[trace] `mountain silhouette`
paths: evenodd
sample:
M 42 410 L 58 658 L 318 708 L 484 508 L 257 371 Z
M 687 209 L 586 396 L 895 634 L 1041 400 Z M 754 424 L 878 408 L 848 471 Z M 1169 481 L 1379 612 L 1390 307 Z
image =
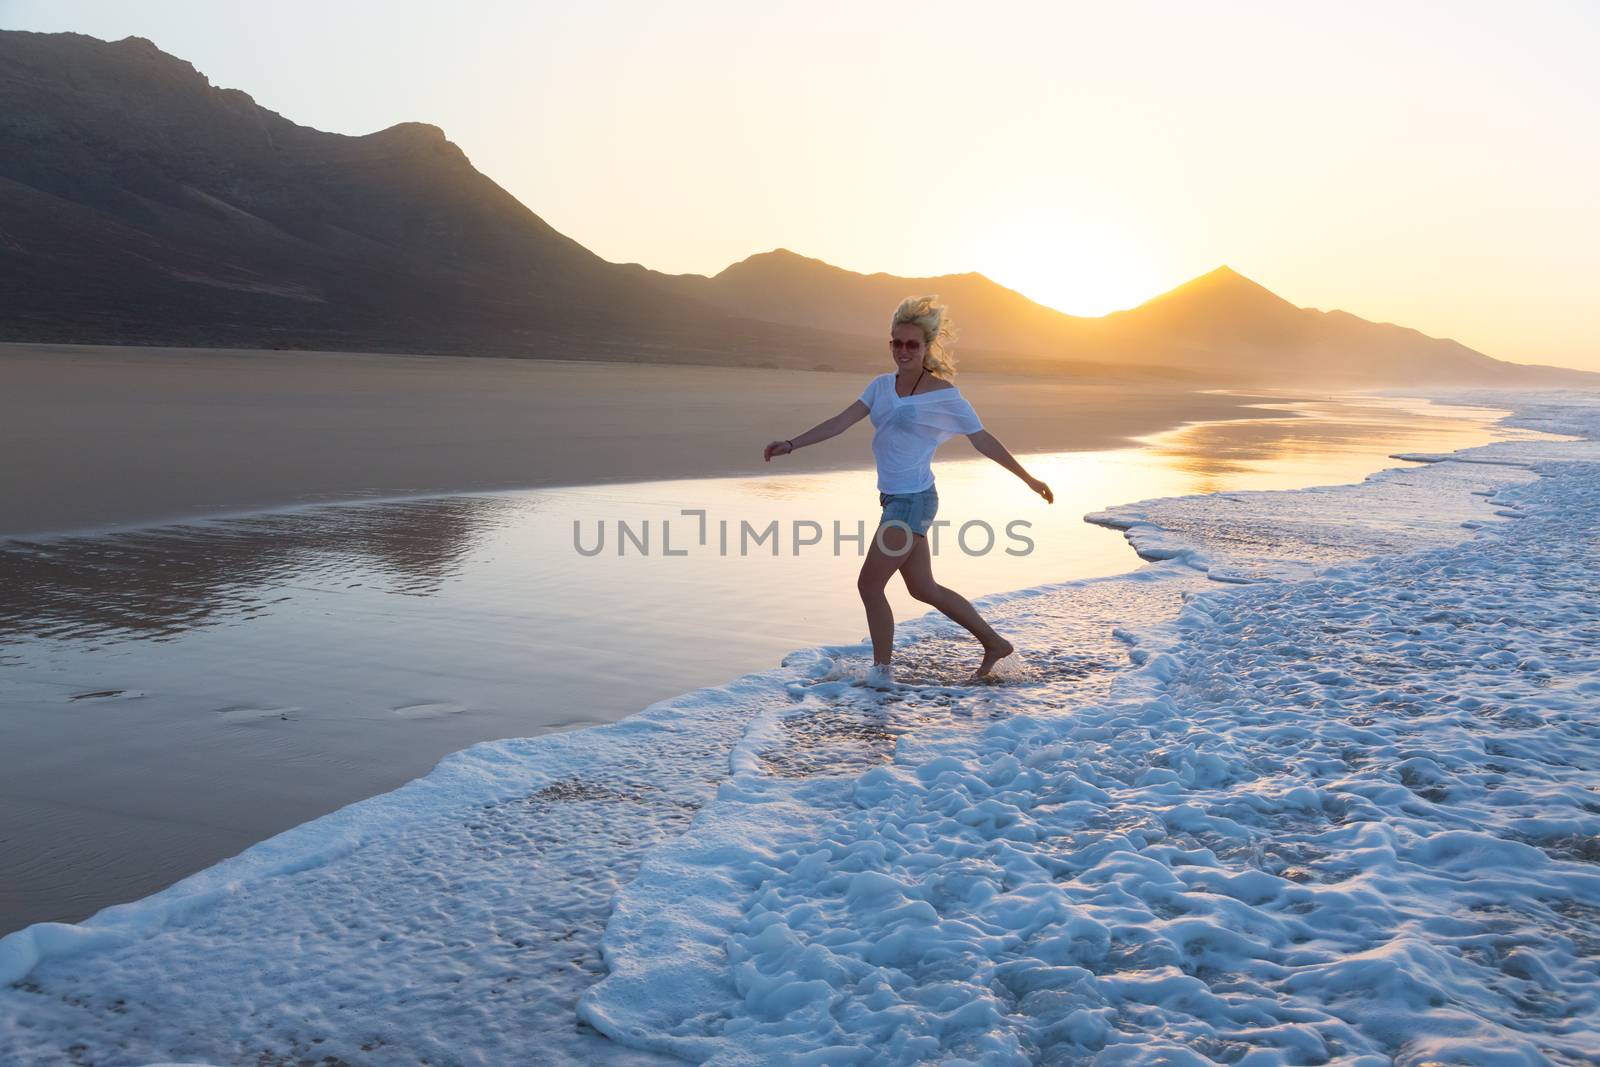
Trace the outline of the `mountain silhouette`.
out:
M 357 138 L 297 126 L 239 91 L 214 88 L 195 68 L 137 37 L 111 43 L 82 35 L 0 32 L 0 294 L 7 309 L 0 335 L 16 340 L 362 350 L 806 365 L 860 341 L 748 320 L 641 285 L 553 228 L 477 170 L 436 126 L 410 122 Z
M 881 335 L 896 301 L 908 293 L 937 292 L 951 307 L 962 337 L 961 354 L 978 349 L 1011 365 L 1035 370 L 1092 373 L 1094 368 L 1114 366 L 1123 374 L 1147 373 L 1225 383 L 1293 383 L 1353 387 L 1432 384 L 1530 386 L 1567 384 L 1598 385 L 1600 375 L 1563 368 L 1530 366 L 1499 361 L 1450 340 L 1433 339 L 1406 327 L 1370 322 L 1345 312 L 1299 308 L 1224 264 L 1134 308 L 1098 317 L 1075 316 L 1045 307 L 976 273 L 914 278 L 857 274 L 782 248 L 745 259 L 714 276 L 658 274 L 633 263 L 631 268 L 674 294 L 716 304 L 731 313 L 872 336 Z M 980 361 L 961 359 L 960 366 L 977 366 Z
M 1502 363 L 1456 343 L 1340 312 L 1298 308 L 1224 265 L 1130 310 L 1095 318 L 1065 315 L 975 273 L 913 278 L 851 272 L 783 249 L 752 256 L 713 276 L 668 274 L 604 260 L 555 229 L 486 176 L 435 125 L 406 123 L 360 137 L 299 126 L 237 90 L 216 87 L 190 64 L 137 37 L 109 43 L 86 35 L 0 31 L 0 306 L 0 339 L 16 341 L 404 352 L 862 370 L 881 366 L 889 315 L 905 296 L 935 292 L 953 309 L 961 368 L 1069 375 L 1118 375 L 1219 383 L 1536 384 L 1600 380 L 1581 372 Z

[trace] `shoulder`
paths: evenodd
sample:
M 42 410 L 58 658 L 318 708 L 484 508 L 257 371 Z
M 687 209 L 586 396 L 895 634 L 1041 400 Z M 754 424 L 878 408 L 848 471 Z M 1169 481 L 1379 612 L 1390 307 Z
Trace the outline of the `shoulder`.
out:
M 956 384 L 944 379 L 935 378 L 927 391 L 934 392 L 950 390 L 954 390 L 958 388 Z

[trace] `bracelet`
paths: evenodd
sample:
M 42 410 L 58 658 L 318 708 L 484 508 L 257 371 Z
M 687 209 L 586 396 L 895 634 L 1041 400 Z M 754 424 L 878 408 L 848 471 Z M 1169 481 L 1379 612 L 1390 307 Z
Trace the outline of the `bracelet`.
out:
M 785 443 L 788 447 L 791 454 L 794 449 L 793 445 L 792 440 L 786 440 Z

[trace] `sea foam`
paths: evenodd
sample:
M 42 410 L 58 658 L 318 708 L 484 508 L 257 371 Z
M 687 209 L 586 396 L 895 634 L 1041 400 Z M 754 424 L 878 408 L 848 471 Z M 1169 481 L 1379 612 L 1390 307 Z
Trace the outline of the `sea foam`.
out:
M 1600 1047 L 1600 724 L 1600 574 L 1600 397 L 1484 394 L 1523 425 L 1573 435 L 1573 441 L 1507 442 L 1382 472 L 1355 486 L 1144 501 L 1096 513 L 1153 562 L 1128 574 L 983 597 L 976 605 L 1017 644 L 1029 670 L 995 685 L 963 685 L 971 639 L 940 615 L 900 625 L 892 687 L 860 685 L 865 643 L 797 650 L 778 668 L 664 701 L 615 726 L 471 746 L 406 786 L 290 830 L 152 896 L 73 924 L 38 924 L 0 941 L 0 1060 L 7 1062 L 649 1063 L 667 1056 L 724 1063 L 1580 1063 Z

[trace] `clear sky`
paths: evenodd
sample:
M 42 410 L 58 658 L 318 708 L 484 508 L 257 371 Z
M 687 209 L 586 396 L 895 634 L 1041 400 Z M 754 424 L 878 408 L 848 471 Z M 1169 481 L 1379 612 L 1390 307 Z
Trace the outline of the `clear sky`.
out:
M 1225 262 L 1298 305 L 1348 311 L 1456 340 L 1501 359 L 1600 369 L 1600 2 L 1590 0 L 1193 3 L 695 2 L 424 3 L 419 0 L 284 0 L 250 5 L 193 0 L 0 0 L 0 27 L 146 38 L 302 125 L 357 135 L 411 120 L 435 123 L 485 172 L 552 225 L 608 260 L 710 275 L 752 254 L 782 247 L 856 271 L 919 275 L 978 271 L 1043 303 L 1080 315 L 1128 307 Z

